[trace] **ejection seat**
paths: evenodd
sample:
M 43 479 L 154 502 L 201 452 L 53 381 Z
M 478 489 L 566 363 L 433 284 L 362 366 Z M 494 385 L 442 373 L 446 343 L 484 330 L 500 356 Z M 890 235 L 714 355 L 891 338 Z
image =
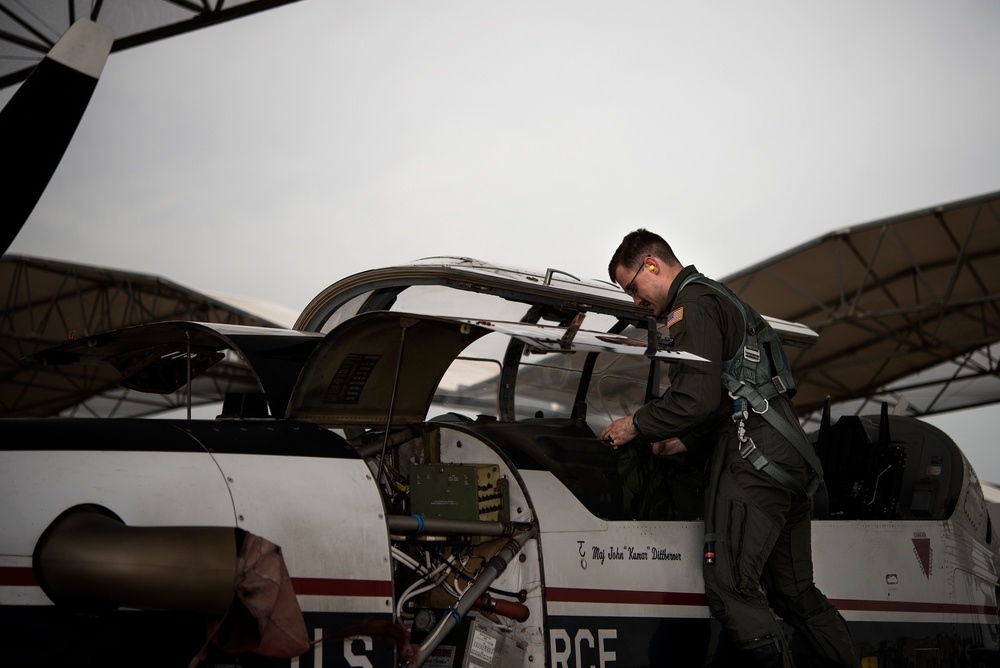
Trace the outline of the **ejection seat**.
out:
M 855 520 L 860 519 L 893 519 L 944 520 L 950 517 L 956 506 L 962 487 L 967 463 L 955 443 L 939 429 L 916 418 L 889 415 L 884 404 L 880 417 L 843 416 L 832 427 L 826 418 L 814 441 L 823 468 L 828 504 L 827 512 L 814 514 L 819 518 Z
M 824 472 L 823 494 L 816 500 L 814 516 L 823 519 L 887 519 L 895 516 L 900 495 L 906 460 L 906 449 L 890 440 L 887 410 L 884 406 L 882 418 L 876 421 L 869 417 L 844 416 L 831 426 L 826 412 L 823 423 L 813 441 Z

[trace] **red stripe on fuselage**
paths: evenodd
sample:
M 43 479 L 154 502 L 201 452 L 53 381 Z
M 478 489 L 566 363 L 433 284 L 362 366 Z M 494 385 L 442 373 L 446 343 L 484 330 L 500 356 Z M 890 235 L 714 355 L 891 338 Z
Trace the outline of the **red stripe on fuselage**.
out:
M 392 597 L 392 585 L 391 581 L 311 578 L 292 578 L 293 587 L 297 595 L 360 597 L 369 596 Z M 39 587 L 31 567 L 0 567 L 0 586 L 13 587 Z
M 829 599 L 840 611 L 870 611 L 893 612 L 910 612 L 940 614 L 967 614 L 998 615 L 998 607 L 982 605 L 924 602 L 890 601 L 879 601 L 848 599 Z
M 0 586 L 13 586 L 38 587 L 39 585 L 33 574 L 33 570 L 29 567 L 0 567 Z
M 697 606 L 708 606 L 705 594 L 696 593 L 662 592 L 568 588 L 556 588 L 548 587 L 545 594 L 547 600 L 553 602 L 595 603 L 608 604 L 672 605 Z
M 658 605 L 707 607 L 707 600 L 704 594 L 694 593 L 563 588 L 551 588 L 546 588 L 546 599 L 551 602 L 607 604 Z M 881 601 L 849 599 L 831 599 L 832 603 L 841 611 L 908 612 L 938 614 L 965 614 L 998 615 L 997 606 L 927 602 Z
M 367 596 L 392 597 L 392 585 L 391 581 L 373 580 L 361 580 L 314 578 L 306 578 L 292 577 L 292 584 L 297 595 L 333 596 L 346 596 L 363 597 Z
M 704 594 L 694 593 L 634 591 L 546 587 L 546 599 L 551 602 L 610 604 L 667 605 L 701 607 L 708 606 Z M 840 611 L 903 612 L 938 614 L 974 614 L 995 616 L 999 613 L 997 607 L 985 605 L 895 601 L 880 601 L 849 599 L 830 599 Z M 390 581 L 311 578 L 292 578 L 293 587 L 298 595 L 359 597 L 371 596 L 392 597 L 392 585 Z M 0 586 L 13 587 L 35 587 L 39 586 L 30 567 L 0 567 Z

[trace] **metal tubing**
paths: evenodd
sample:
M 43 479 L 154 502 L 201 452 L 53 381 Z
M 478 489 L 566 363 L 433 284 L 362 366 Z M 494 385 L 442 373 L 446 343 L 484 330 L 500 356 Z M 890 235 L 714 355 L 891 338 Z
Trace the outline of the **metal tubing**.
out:
M 456 605 L 443 617 L 421 645 L 419 654 L 412 664 L 414 668 L 419 668 L 436 648 L 444 637 L 455 627 L 494 581 L 504 572 L 509 562 L 514 559 L 528 541 L 535 536 L 538 530 L 537 526 L 533 525 L 530 530 L 512 537 L 504 546 L 484 567 L 478 578 L 470 585 Z
M 533 525 L 529 523 L 521 523 L 431 518 L 426 518 L 420 515 L 387 515 L 387 525 L 391 533 L 398 533 L 420 535 L 467 535 L 501 537 L 512 536 L 516 533 L 530 531 Z

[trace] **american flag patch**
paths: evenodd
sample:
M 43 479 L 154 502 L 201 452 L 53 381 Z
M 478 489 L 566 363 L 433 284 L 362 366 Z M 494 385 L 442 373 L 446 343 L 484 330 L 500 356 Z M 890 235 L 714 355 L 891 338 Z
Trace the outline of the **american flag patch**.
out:
M 669 314 L 668 315 L 666 321 L 666 327 L 669 328 L 683 320 L 684 314 L 684 308 L 683 306 L 676 309 Z

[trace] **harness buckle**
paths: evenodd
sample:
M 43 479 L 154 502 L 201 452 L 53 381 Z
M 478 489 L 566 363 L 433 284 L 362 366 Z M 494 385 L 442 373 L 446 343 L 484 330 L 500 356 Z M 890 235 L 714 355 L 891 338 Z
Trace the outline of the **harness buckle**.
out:
M 752 348 L 748 346 L 744 346 L 743 351 L 744 360 L 754 363 L 760 362 L 761 356 L 759 350 Z
M 770 460 L 762 453 L 757 449 L 751 438 L 747 438 L 741 446 L 739 450 L 741 457 L 752 464 L 755 470 L 760 471 L 771 464 Z
M 769 401 L 766 399 L 764 399 L 764 406 L 763 410 L 759 411 L 751 405 L 751 410 L 755 413 L 759 415 L 763 415 L 768 411 L 769 407 Z
M 748 412 L 747 408 L 749 404 L 746 399 L 738 396 L 731 391 L 727 392 L 733 401 L 733 411 L 732 418 L 734 422 L 748 419 Z

